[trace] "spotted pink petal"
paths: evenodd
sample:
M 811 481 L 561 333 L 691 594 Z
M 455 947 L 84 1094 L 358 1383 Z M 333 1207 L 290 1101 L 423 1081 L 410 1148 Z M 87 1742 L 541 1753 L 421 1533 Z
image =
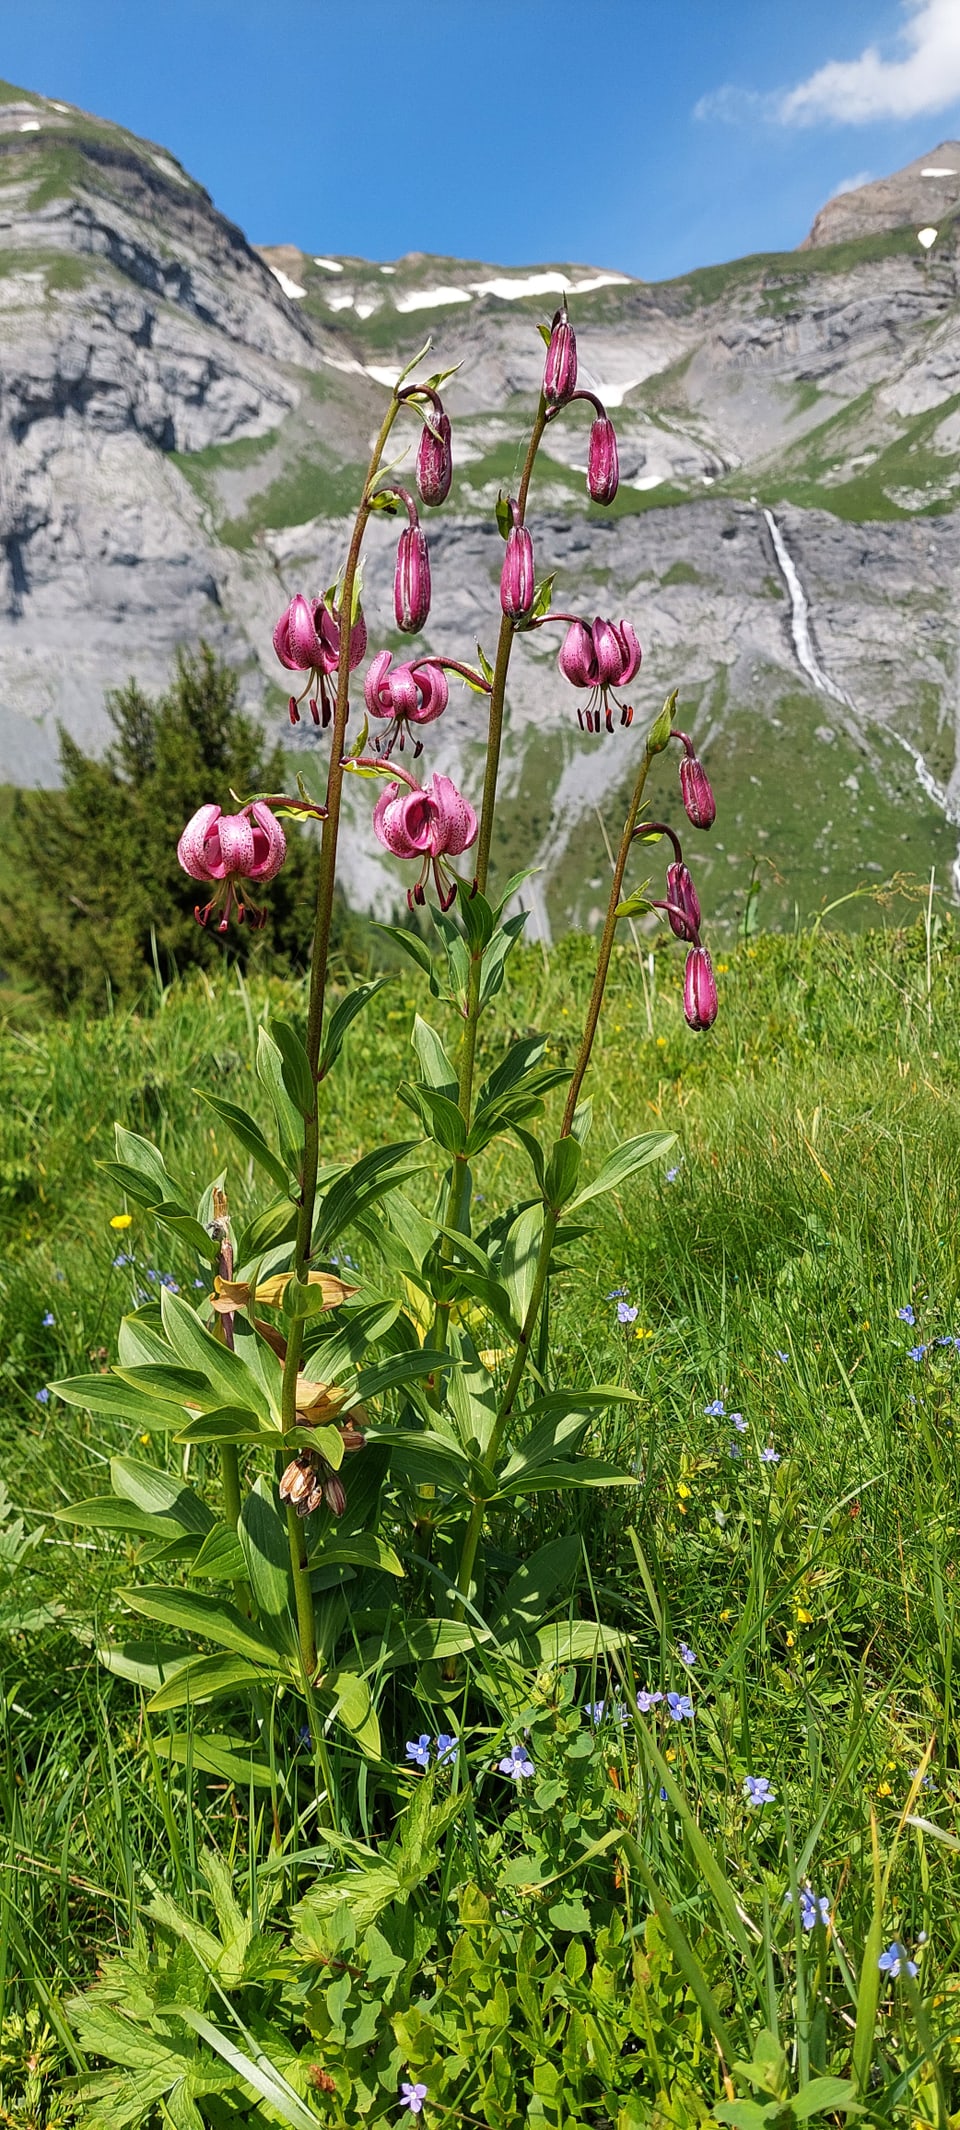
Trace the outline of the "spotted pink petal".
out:
M 413 668 L 415 681 L 419 694 L 418 706 L 408 713 L 412 722 L 418 724 L 431 722 L 441 715 L 446 708 L 449 700 L 449 690 L 446 676 L 441 668 L 429 665 Z
M 287 612 L 286 645 L 290 660 L 298 669 L 307 671 L 319 667 L 324 657 L 325 645 L 315 623 L 314 612 L 323 613 L 318 602 L 314 610 L 303 596 L 298 593 L 291 602 Z
M 622 679 L 626 657 L 615 625 L 598 617 L 594 620 L 592 632 L 599 682 L 602 687 L 619 684 Z
M 244 814 L 222 815 L 217 830 L 222 868 L 221 877 L 231 874 L 238 874 L 249 879 L 255 860 L 254 832 L 251 824 Z
M 576 687 L 591 687 L 597 685 L 598 675 L 592 633 L 587 625 L 576 620 L 569 628 L 560 651 L 558 660 L 560 669 L 568 680 Z
M 209 882 L 222 877 L 222 873 L 211 869 L 207 839 L 213 834 L 212 852 L 215 860 L 220 856 L 214 828 L 221 815 L 221 807 L 209 803 L 200 807 L 185 826 L 177 846 L 177 858 L 182 869 L 194 880 Z
M 379 653 L 371 663 L 364 681 L 364 698 L 368 712 L 375 717 L 399 717 L 415 714 L 418 706 L 418 687 L 410 666 L 402 663 L 391 670 L 392 655 L 387 649 Z
M 429 849 L 429 814 L 424 817 L 423 794 L 419 789 L 413 792 L 392 780 L 385 787 L 374 809 L 373 822 L 374 831 L 379 841 L 396 856 L 406 859 L 421 856 Z
M 431 856 L 459 855 L 474 842 L 478 831 L 477 815 L 449 777 L 436 773 L 425 788 L 425 796 L 435 811 L 436 818 L 430 844 Z
M 246 870 L 246 877 L 255 881 L 267 881 L 275 877 L 284 863 L 287 847 L 283 828 L 268 806 L 263 801 L 253 802 L 249 811 L 252 816 L 253 862 Z
M 299 670 L 297 659 L 291 654 L 288 637 L 289 617 L 290 611 L 289 606 L 281 616 L 273 631 L 273 643 L 276 654 L 281 663 L 289 670 Z

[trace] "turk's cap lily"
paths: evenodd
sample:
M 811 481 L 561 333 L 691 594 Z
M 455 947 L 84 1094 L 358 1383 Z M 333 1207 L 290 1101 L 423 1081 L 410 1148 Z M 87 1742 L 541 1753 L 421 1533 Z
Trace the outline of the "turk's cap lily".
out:
M 364 680 L 364 698 L 368 714 L 373 717 L 393 719 L 403 746 L 404 729 L 432 722 L 442 714 L 449 702 L 449 689 L 445 674 L 439 665 L 430 661 L 393 664 L 390 650 L 382 650 L 373 659 Z M 387 752 L 393 743 L 394 734 L 387 742 Z
M 380 843 L 396 857 L 422 860 L 420 875 L 413 888 L 408 891 L 408 903 L 423 902 L 425 882 L 431 867 L 442 907 L 449 908 L 456 894 L 457 876 L 450 874 L 445 861 L 471 847 L 478 833 L 477 814 L 449 777 L 435 773 L 424 787 L 418 786 L 412 777 L 401 771 L 396 778 L 387 783 L 374 809 L 373 828 Z
M 215 803 L 201 806 L 184 828 L 177 847 L 178 863 L 192 879 L 216 885 L 219 891 L 202 912 L 198 905 L 195 914 L 204 925 L 213 910 L 223 908 L 218 930 L 225 931 L 235 901 L 239 921 L 246 915 L 255 926 L 264 922 L 264 913 L 255 906 L 246 904 L 240 893 L 240 882 L 268 882 L 279 872 L 285 860 L 287 847 L 283 828 L 268 806 L 259 800 L 234 815 L 225 815 Z
M 632 706 L 620 704 L 612 690 L 628 686 L 640 669 L 642 651 L 634 629 L 627 621 L 613 622 L 597 617 L 591 625 L 577 619 L 571 623 L 558 656 L 560 670 L 573 686 L 591 690 L 586 712 L 578 712 L 580 723 L 590 731 L 600 731 L 601 716 L 608 732 L 613 729 L 611 702 L 620 709 L 621 724 L 631 724 L 633 716 Z
M 288 605 L 273 631 L 274 647 L 279 660 L 287 669 L 330 676 L 337 670 L 340 652 L 340 619 L 338 610 L 321 598 L 310 600 L 297 593 Z M 354 669 L 366 654 L 367 632 L 362 610 L 358 610 L 350 635 L 350 670 Z

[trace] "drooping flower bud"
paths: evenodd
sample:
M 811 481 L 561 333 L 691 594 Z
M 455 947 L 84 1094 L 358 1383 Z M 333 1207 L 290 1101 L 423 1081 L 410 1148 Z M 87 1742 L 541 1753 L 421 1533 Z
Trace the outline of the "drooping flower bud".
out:
M 610 505 L 616 496 L 619 483 L 619 464 L 616 432 L 606 413 L 597 416 L 592 425 L 590 436 L 587 477 L 588 490 L 592 500 L 601 505 Z
M 426 539 L 416 517 L 400 534 L 396 559 L 394 597 L 397 627 L 404 633 L 415 634 L 423 628 L 429 615 L 431 596 L 430 566 Z
M 451 424 L 445 412 L 433 416 L 432 426 L 424 425 L 419 444 L 416 465 L 416 481 L 418 491 L 423 504 L 433 507 L 441 505 L 449 493 L 452 477 Z
M 709 830 L 716 817 L 716 804 L 710 783 L 702 764 L 697 757 L 690 737 L 682 731 L 674 729 L 669 736 L 682 742 L 684 752 L 679 768 L 681 799 L 691 824 L 701 830 Z
M 543 392 L 548 405 L 559 405 L 568 399 L 577 387 L 577 352 L 575 335 L 564 306 L 555 313 L 544 369 Z
M 698 940 L 701 921 L 701 908 L 696 890 L 688 869 L 684 863 L 675 861 L 668 865 L 666 874 L 667 888 L 667 916 L 672 930 L 677 937 L 695 944 Z
M 698 1032 L 708 1029 L 716 1019 L 718 1008 L 717 990 L 710 955 L 704 947 L 697 945 L 692 947 L 687 957 L 684 979 L 684 1015 L 690 1027 Z
M 529 613 L 533 605 L 535 594 L 535 565 L 532 539 L 525 526 L 514 522 L 507 539 L 500 581 L 500 602 L 504 614 L 514 621 L 522 621 Z

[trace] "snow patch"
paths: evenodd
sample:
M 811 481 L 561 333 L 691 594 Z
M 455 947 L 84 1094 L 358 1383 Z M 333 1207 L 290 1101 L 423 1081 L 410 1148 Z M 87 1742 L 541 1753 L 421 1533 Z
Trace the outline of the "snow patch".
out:
M 355 306 L 358 318 L 364 320 L 373 315 L 380 307 L 380 297 L 364 298 L 357 297 Z
M 189 180 L 171 159 L 161 154 L 153 153 L 151 159 L 155 167 L 164 175 L 184 186 L 189 186 Z
M 386 276 L 394 276 L 397 270 L 395 266 L 390 264 L 384 264 L 380 266 L 380 273 Z
M 63 114 L 67 114 L 71 111 L 72 107 L 62 102 L 50 99 L 52 108 Z
M 314 255 L 313 263 L 331 273 L 340 274 L 344 271 L 343 264 L 339 261 L 323 256 Z
M 629 285 L 629 277 L 618 273 L 602 274 L 574 283 L 568 277 L 556 272 L 546 271 L 512 280 L 504 276 L 471 285 L 477 295 L 491 295 L 506 301 L 544 294 L 581 294 L 607 286 L 618 285 Z
M 455 303 L 471 301 L 471 291 L 454 286 L 440 286 L 433 289 L 411 291 L 398 295 L 395 300 L 396 308 L 399 312 L 403 313 Z
M 301 285 L 290 278 L 281 268 L 271 267 L 270 271 L 278 282 L 284 295 L 291 299 L 298 300 L 306 296 L 306 289 Z
M 624 484 L 640 491 L 650 491 L 663 483 L 664 476 L 646 474 Z
M 929 166 L 921 170 L 920 175 L 924 178 L 940 178 L 956 176 L 958 172 L 953 168 L 948 166 Z
M 392 389 L 397 382 L 401 373 L 400 367 L 396 365 L 389 366 L 373 365 L 366 365 L 365 373 L 381 384 Z
M 41 130 L 40 120 L 27 120 L 20 123 L 18 130 L 22 133 L 29 133 Z
M 328 307 L 336 311 L 352 308 L 354 304 L 354 296 L 352 292 L 340 294 L 331 294 L 326 300 Z

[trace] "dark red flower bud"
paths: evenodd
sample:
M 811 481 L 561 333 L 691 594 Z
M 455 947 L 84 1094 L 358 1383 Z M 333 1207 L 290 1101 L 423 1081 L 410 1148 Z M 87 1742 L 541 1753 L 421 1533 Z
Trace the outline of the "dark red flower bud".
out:
M 394 596 L 397 627 L 404 633 L 417 633 L 423 628 L 429 615 L 431 595 L 430 565 L 426 540 L 419 523 L 411 523 L 401 532 L 397 549 Z
M 329 1469 L 323 1480 L 323 1496 L 330 1511 L 338 1517 L 344 1514 L 347 1504 L 346 1491 L 337 1473 Z
M 603 505 L 611 504 L 617 493 L 619 482 L 619 464 L 616 434 L 612 423 L 604 413 L 596 418 L 591 428 L 587 476 L 588 491 L 593 501 Z
M 691 1028 L 699 1032 L 709 1028 L 717 1018 L 718 1004 L 716 984 L 709 952 L 701 946 L 693 946 L 687 957 L 684 980 L 684 1015 Z
M 544 396 L 549 406 L 557 405 L 567 400 L 576 388 L 577 376 L 577 354 L 575 334 L 569 323 L 565 308 L 561 308 L 554 316 L 545 365 L 543 386 Z
M 697 943 L 701 921 L 701 908 L 696 890 L 689 871 L 683 862 L 673 862 L 667 868 L 667 915 L 672 930 L 677 937 L 693 943 Z
M 426 505 L 436 507 L 444 502 L 451 486 L 452 470 L 451 425 L 447 414 L 441 413 L 433 418 L 433 427 L 424 426 L 419 443 L 416 466 L 416 483 L 422 502 Z
M 535 569 L 533 545 L 530 534 L 524 526 L 514 524 L 508 536 L 501 576 L 500 601 L 503 613 L 516 622 L 523 620 L 531 610 L 535 595 Z
M 698 829 L 709 830 L 716 817 L 716 804 L 710 783 L 702 764 L 694 754 L 685 754 L 681 759 L 679 767 L 681 798 L 689 820 Z

